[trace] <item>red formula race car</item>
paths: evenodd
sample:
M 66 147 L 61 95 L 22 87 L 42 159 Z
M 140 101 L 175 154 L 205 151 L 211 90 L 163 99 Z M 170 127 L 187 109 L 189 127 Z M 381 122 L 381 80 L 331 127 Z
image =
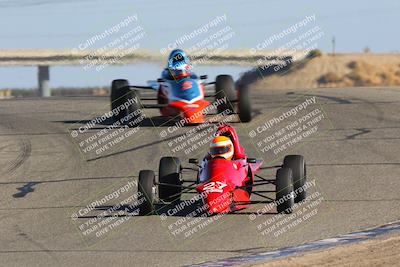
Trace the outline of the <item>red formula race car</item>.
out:
M 161 78 L 156 81 L 149 81 L 149 86 L 141 86 L 129 85 L 129 81 L 121 79 L 113 81 L 111 87 L 111 107 L 115 121 L 119 121 L 125 125 L 139 117 L 142 109 L 154 108 L 159 109 L 162 116 L 182 120 L 184 124 L 193 124 L 204 123 L 206 115 L 210 115 L 211 107 L 215 107 L 218 113 L 222 113 L 222 115 L 228 115 L 237 113 L 241 122 L 248 122 L 252 119 L 249 91 L 247 87 L 236 88 L 235 84 L 232 77 L 228 75 L 217 75 L 216 82 L 205 83 L 206 75 L 198 77 L 195 74 L 178 80 L 176 79 Z M 140 92 L 144 90 L 151 90 L 156 92 L 156 96 L 152 97 L 141 97 Z M 215 90 L 209 94 L 206 93 L 206 87 L 214 86 Z M 150 103 L 147 101 L 153 101 L 157 103 Z M 209 98 L 214 101 L 208 101 Z
M 270 202 L 276 202 L 278 212 L 291 213 L 294 203 L 304 200 L 306 196 L 306 164 L 302 155 L 289 155 L 285 157 L 282 165 L 262 167 L 262 161 L 252 158 L 248 158 L 243 147 L 240 145 L 237 134 L 234 128 L 228 125 L 221 125 L 214 135 L 229 137 L 232 141 L 234 150 L 232 158 L 228 160 L 224 158 L 212 157 L 208 153 L 200 164 L 196 158 L 188 161 L 195 167 L 182 167 L 179 159 L 175 157 L 164 157 L 160 159 L 158 178 L 153 170 L 142 170 L 139 174 L 138 190 L 142 198 L 139 214 L 143 215 L 155 213 L 155 202 L 167 203 L 180 201 L 181 194 L 195 190 L 201 196 L 201 200 L 208 215 L 232 212 L 246 208 L 251 204 Z M 277 168 L 276 177 L 270 178 L 263 177 L 259 174 L 262 169 Z M 189 172 L 197 172 L 196 180 L 188 180 L 183 177 Z M 267 201 L 251 201 L 252 194 L 267 199 Z M 273 190 L 256 190 L 264 185 L 274 185 Z M 266 195 L 276 192 L 275 200 Z

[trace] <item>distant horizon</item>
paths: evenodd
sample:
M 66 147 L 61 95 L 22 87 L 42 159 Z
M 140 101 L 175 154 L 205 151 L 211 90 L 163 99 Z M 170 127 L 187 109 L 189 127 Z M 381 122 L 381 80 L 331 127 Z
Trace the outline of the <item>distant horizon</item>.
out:
M 0 51 L 68 51 L 74 49 L 72 48 L 47 48 L 43 47 L 45 48 L 0 48 Z M 400 52 L 400 48 L 399 50 L 391 51 L 381 51 L 377 52 L 371 51 L 366 52 L 364 51 L 354 51 L 356 52 L 348 51 L 335 51 L 336 56 L 337 55 L 344 54 L 399 54 Z M 160 53 L 158 52 L 160 51 L 154 48 L 144 48 L 136 51 L 140 52 L 138 53 L 152 52 L 152 53 L 156 52 Z M 246 48 L 240 48 L 228 49 L 224 51 L 247 51 L 252 48 L 250 47 Z M 320 50 L 324 54 L 329 55 L 333 54 L 332 51 L 325 51 L 321 49 L 317 48 L 317 50 Z M 275 49 L 262 49 L 264 50 L 259 50 L 262 51 L 272 51 Z M 185 47 L 181 49 L 185 50 Z M 92 49 L 95 50 L 97 49 Z
M 248 50 L 257 51 L 265 46 L 272 50 L 278 50 L 285 46 L 315 48 L 329 55 L 335 48 L 335 54 L 362 54 L 364 50 L 369 50 L 371 54 L 400 54 L 400 36 L 395 29 L 400 23 L 400 1 L 392 0 L 384 0 L 366 3 L 362 0 L 328 2 L 316 0 L 273 0 L 269 1 L 255 0 L 238 0 L 234 2 L 227 0 L 216 1 L 206 0 L 200 2 L 191 0 L 178 4 L 149 0 L 134 1 L 124 0 L 0 0 L 0 28 L 0 51 L 11 50 L 62 50 L 101 48 L 115 48 L 122 43 L 127 43 L 124 48 L 135 49 L 143 49 L 166 57 L 167 52 L 177 44 L 184 49 L 189 49 L 211 47 L 228 50 Z M 82 71 L 75 67 L 63 69 L 62 73 L 57 66 L 50 71 L 52 86 L 65 82 L 67 87 L 76 84 L 104 84 L 107 79 L 129 74 L 130 67 L 126 66 L 120 74 L 118 66 L 101 74 Z M 0 71 L 0 88 L 9 87 L 34 87 L 37 82 L 37 70 L 17 67 L 2 67 Z M 148 70 L 140 70 L 140 74 L 159 75 L 159 70 L 152 67 Z
M 0 35 L 0 49 L 70 49 L 116 25 L 130 16 L 137 16 L 136 21 L 121 27 L 122 30 L 129 29 L 134 25 L 140 25 L 146 34 L 140 41 L 140 47 L 158 51 L 183 36 L 193 32 L 218 17 L 225 16 L 225 20 L 214 27 L 219 29 L 226 25 L 230 27 L 234 33 L 228 44 L 230 49 L 246 49 L 251 48 L 273 35 L 291 27 L 307 16 L 316 16 L 308 25 L 318 25 L 325 34 L 317 42 L 318 49 L 325 52 L 332 51 L 332 39 L 335 38 L 335 51 L 348 53 L 361 52 L 367 47 L 373 53 L 390 53 L 399 51 L 400 36 L 394 33 L 394 27 L 400 24 L 400 1 L 386 0 L 367 3 L 361 0 L 328 2 L 299 0 L 295 2 L 287 0 L 266 2 L 259 0 L 250 1 L 240 0 L 233 2 L 226 0 L 216 2 L 208 0 L 201 2 L 189 0 L 183 5 L 178 5 L 150 0 L 132 3 L 128 0 L 111 1 L 97 0 L 74 1 L 56 0 L 41 1 L 37 0 L 0 0 L 0 11 L 2 31 Z M 270 45 L 272 49 L 278 48 L 283 42 L 278 41 Z M 187 42 L 180 47 L 186 48 L 194 43 Z M 104 45 L 100 40 L 94 47 Z M 198 41 L 205 34 L 198 34 Z M 293 39 L 293 35 L 285 40 Z

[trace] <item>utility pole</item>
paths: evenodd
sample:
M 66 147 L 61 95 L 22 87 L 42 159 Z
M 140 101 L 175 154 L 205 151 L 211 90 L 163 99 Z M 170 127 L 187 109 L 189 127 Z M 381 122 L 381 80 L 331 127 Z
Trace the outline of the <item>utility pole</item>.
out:
M 335 56 L 335 44 L 336 44 L 335 40 L 335 36 L 333 36 L 332 41 L 332 55 Z
M 49 66 L 38 65 L 38 87 L 40 94 L 41 97 L 50 97 L 51 95 L 51 91 L 49 82 L 50 78 L 49 71 Z

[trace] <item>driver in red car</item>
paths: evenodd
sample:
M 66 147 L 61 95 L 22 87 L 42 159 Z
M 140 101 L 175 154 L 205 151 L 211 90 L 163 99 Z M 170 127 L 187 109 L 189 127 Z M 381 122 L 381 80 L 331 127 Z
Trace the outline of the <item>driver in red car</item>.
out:
M 240 144 L 235 128 L 227 124 L 222 124 L 224 125 L 219 126 L 212 141 L 211 141 L 209 149 L 209 153 L 204 157 L 200 167 L 203 169 L 208 160 L 213 159 L 223 159 L 231 161 L 234 161 L 233 164 L 234 167 L 239 168 L 243 164 L 242 160 L 246 158 L 245 150 Z M 198 178 L 200 182 L 206 182 L 209 177 L 208 175 L 202 175 Z
M 210 145 L 210 151 L 209 151 L 211 158 L 215 158 L 219 157 L 224 159 L 231 160 L 234 154 L 234 149 L 233 144 L 230 138 L 226 136 L 216 136 L 212 141 Z
M 219 126 L 215 134 L 216 137 L 213 140 L 210 146 L 210 156 L 214 158 L 219 156 L 229 160 L 244 159 L 246 156 L 244 148 L 240 145 L 238 136 L 236 132 L 235 128 L 227 124 L 222 124 L 224 125 Z M 214 149 L 213 147 L 218 147 L 218 149 Z M 223 153 L 216 153 L 218 152 L 225 152 Z

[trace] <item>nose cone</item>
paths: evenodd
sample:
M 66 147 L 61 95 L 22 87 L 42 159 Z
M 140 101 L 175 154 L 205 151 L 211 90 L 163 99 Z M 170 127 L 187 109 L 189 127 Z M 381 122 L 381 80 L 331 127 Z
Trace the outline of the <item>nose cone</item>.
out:
M 206 202 L 208 206 L 209 213 L 211 214 L 215 214 L 226 213 L 230 212 L 230 207 L 232 203 L 231 197 L 229 192 L 224 192 L 226 193 L 218 194 L 212 193 L 207 196 Z
M 183 109 L 184 116 L 187 123 L 188 124 L 195 124 L 204 123 L 205 121 L 205 116 L 203 112 L 204 108 L 208 106 L 210 104 L 208 101 L 204 100 L 199 100 L 191 104 L 187 104 Z

